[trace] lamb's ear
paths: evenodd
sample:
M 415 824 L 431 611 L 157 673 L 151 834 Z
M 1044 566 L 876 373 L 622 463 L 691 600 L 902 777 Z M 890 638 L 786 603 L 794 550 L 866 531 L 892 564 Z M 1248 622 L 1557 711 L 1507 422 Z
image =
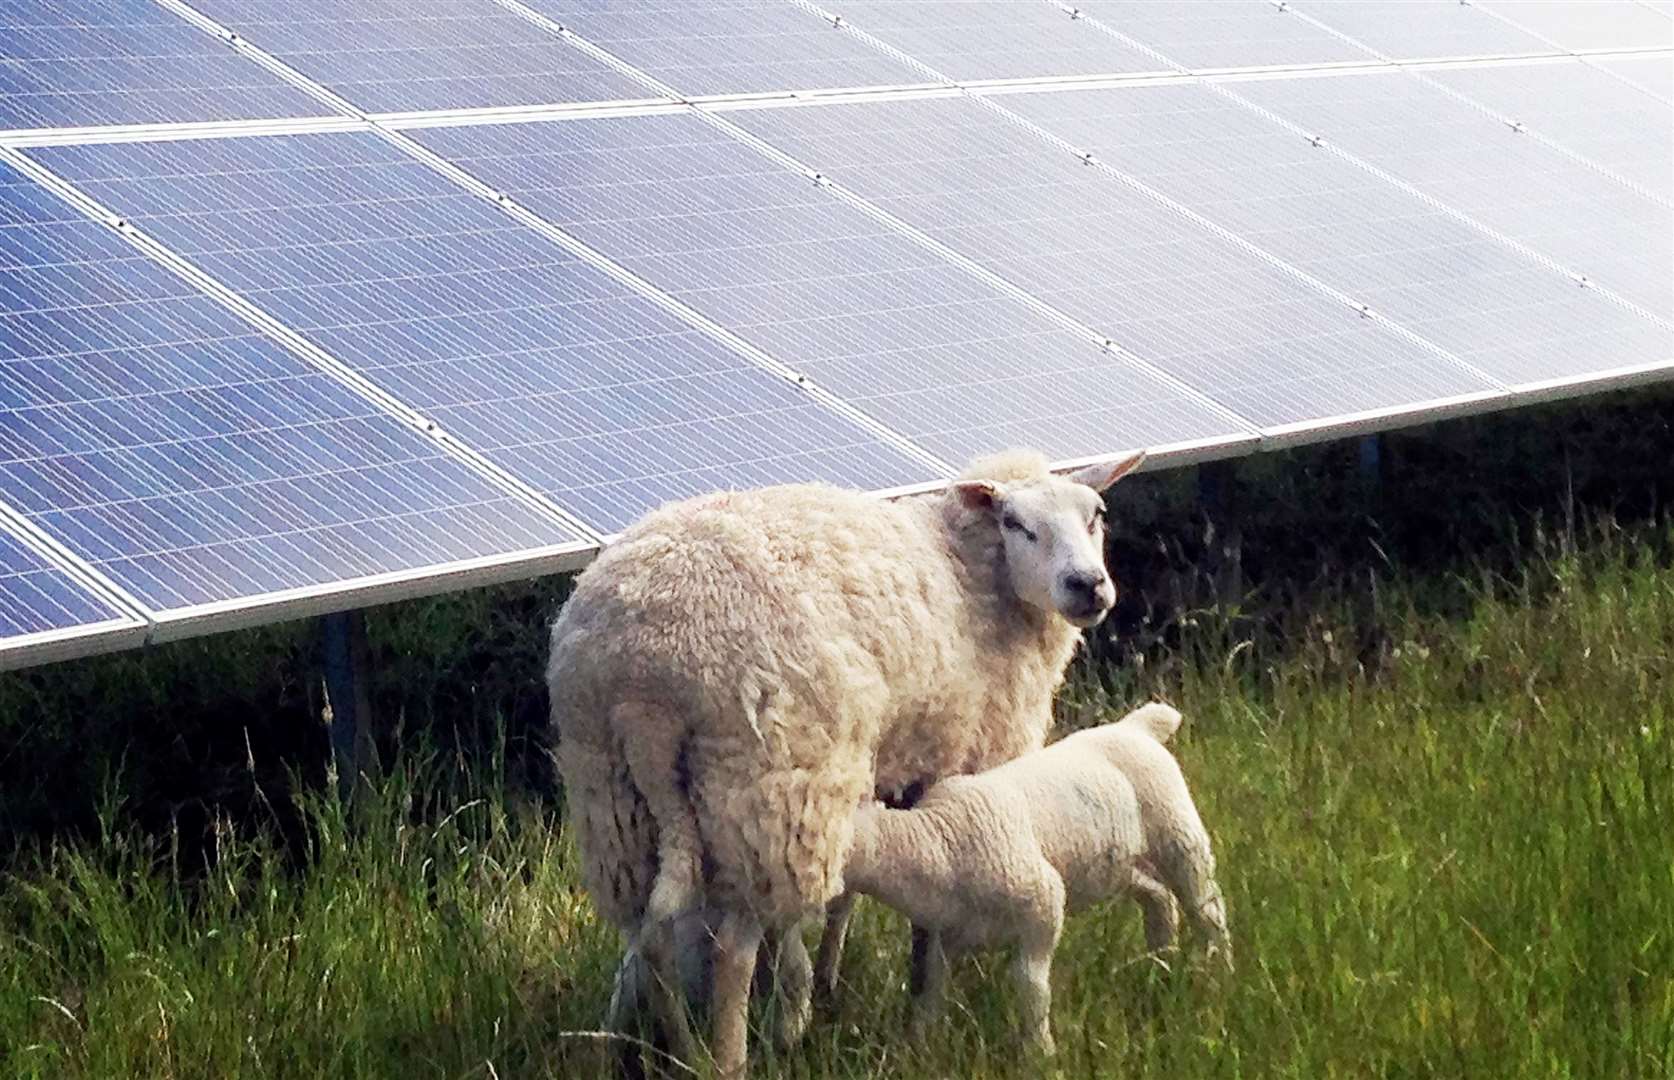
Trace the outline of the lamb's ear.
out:
M 1147 455 L 1143 449 L 1132 454 L 1113 461 L 1099 463 L 1083 468 L 1071 474 L 1070 479 L 1102 492 L 1111 486 L 1142 463 Z
M 964 507 L 971 510 L 991 510 L 1002 493 L 1001 486 L 991 480 L 957 480 L 949 488 L 951 494 Z

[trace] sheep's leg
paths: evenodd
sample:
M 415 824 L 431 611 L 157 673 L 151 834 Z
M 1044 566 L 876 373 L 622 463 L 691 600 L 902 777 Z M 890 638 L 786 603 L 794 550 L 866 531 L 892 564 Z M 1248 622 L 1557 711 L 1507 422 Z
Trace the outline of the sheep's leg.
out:
M 1141 867 L 1136 866 L 1133 872 L 1131 886 L 1137 899 L 1143 910 L 1147 949 L 1154 953 L 1168 949 L 1175 940 L 1179 918 L 1179 909 L 1173 894 L 1166 885 Z
M 1066 895 L 1062 879 L 1050 865 L 1043 863 L 1041 867 L 1043 890 L 1034 909 L 1027 913 L 1024 934 L 1019 942 L 1014 960 L 1014 971 L 1022 1008 L 1024 1037 L 1032 1041 L 1042 1053 L 1051 1054 L 1056 1050 L 1050 1023 L 1051 984 L 1050 979 L 1053 954 L 1062 930 Z
M 813 972 L 806 946 L 799 926 L 794 926 L 782 936 L 773 962 L 775 978 L 773 982 L 778 1002 L 775 1034 L 778 1045 L 783 1049 L 794 1047 L 801 1039 L 810 1020 L 813 985 Z
M 638 952 L 631 948 L 624 953 L 616 974 L 609 1004 L 603 1027 L 606 1032 L 623 1037 L 616 1041 L 615 1053 L 618 1075 L 627 1080 L 641 1080 L 644 1072 L 639 1050 L 638 1034 L 646 1003 L 645 984 L 647 976 L 646 965 Z
M 631 946 L 641 952 L 651 975 L 645 982 L 655 1015 L 663 1024 L 673 1055 L 690 1062 L 697 1047 L 687 1014 L 677 957 L 676 921 L 699 907 L 703 891 L 701 864 L 702 846 L 697 820 L 681 777 L 686 746 L 682 719 L 653 704 L 627 701 L 612 709 L 612 727 L 618 731 L 653 733 L 656 737 L 624 739 L 621 748 L 634 786 L 644 800 L 656 825 L 657 870 L 652 883 L 639 931 Z
M 682 984 L 679 977 L 678 958 L 673 955 L 672 942 L 666 932 L 668 923 L 649 925 L 641 936 L 639 947 L 649 971 L 649 977 L 644 980 L 652 1006 L 651 1012 L 666 1037 L 670 1055 L 683 1062 L 690 1063 L 696 1059 L 697 1041 L 692 1029 Z
M 762 925 L 752 914 L 728 911 L 716 932 L 712 988 L 712 1031 L 711 1048 L 718 1076 L 737 1079 L 744 1075 L 747 1063 L 748 1015 L 749 992 L 763 935 Z
M 939 1018 L 945 1001 L 949 969 L 949 962 L 940 933 L 914 928 L 914 953 L 909 985 L 912 995 L 911 1018 L 909 1024 L 910 1036 L 916 1039 L 923 1036 L 931 1025 Z
M 841 957 L 857 897 L 853 892 L 844 892 L 831 901 L 827 908 L 825 921 L 814 966 L 814 990 L 823 1002 L 829 1003 L 835 1001 Z

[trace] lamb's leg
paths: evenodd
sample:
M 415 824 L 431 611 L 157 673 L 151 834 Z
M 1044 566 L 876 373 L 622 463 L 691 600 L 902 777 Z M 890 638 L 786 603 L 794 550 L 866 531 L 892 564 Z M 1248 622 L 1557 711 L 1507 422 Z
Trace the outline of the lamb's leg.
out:
M 939 933 L 919 929 L 914 927 L 913 952 L 909 985 L 912 999 L 909 1033 L 915 1039 L 922 1037 L 940 1015 L 945 1001 L 949 964 L 943 941 Z
M 1042 1053 L 1051 1054 L 1056 1051 L 1050 1023 L 1051 986 L 1050 981 L 1052 959 L 1062 928 L 1065 904 L 1065 889 L 1061 878 L 1051 866 L 1043 863 L 1041 867 L 1043 889 L 1034 909 L 1028 913 L 1014 960 L 1014 969 L 1023 1015 L 1023 1036 L 1032 1041 Z
M 711 1048 L 718 1075 L 724 1078 L 742 1078 L 747 1064 L 748 1015 L 749 991 L 763 934 L 761 923 L 752 914 L 729 911 L 722 919 L 716 934 L 711 999 L 712 1031 Z
M 800 1042 L 811 1016 L 813 970 L 800 927 L 794 925 L 782 936 L 773 962 L 774 974 L 773 986 L 777 997 L 776 1040 L 781 1049 L 788 1049 Z
M 1143 910 L 1147 947 L 1152 953 L 1164 951 L 1173 944 L 1177 931 L 1179 916 L 1178 906 L 1172 892 L 1144 866 L 1135 866 L 1132 876 L 1131 888 Z
M 1228 928 L 1224 896 L 1216 880 L 1212 877 L 1199 889 L 1196 907 L 1192 909 L 1193 924 L 1207 939 L 1207 955 L 1220 958 L 1228 971 L 1234 970 L 1233 952 Z
M 1034 1043 L 1043 1053 L 1050 1054 L 1056 1052 L 1050 1024 L 1050 1005 L 1051 993 L 1050 978 L 1053 946 L 1038 943 L 1027 947 L 1019 947 L 1014 961 L 1015 971 L 1023 1015 L 1023 1036 Z
M 1207 955 L 1220 958 L 1230 970 L 1232 966 L 1232 956 L 1224 898 L 1215 876 L 1215 863 L 1207 835 L 1196 830 L 1165 845 L 1158 868 L 1179 899 L 1195 929 L 1205 937 Z
M 853 892 L 844 892 L 831 901 L 827 908 L 825 921 L 814 966 L 814 990 L 824 1004 L 835 1001 L 841 957 L 857 897 Z

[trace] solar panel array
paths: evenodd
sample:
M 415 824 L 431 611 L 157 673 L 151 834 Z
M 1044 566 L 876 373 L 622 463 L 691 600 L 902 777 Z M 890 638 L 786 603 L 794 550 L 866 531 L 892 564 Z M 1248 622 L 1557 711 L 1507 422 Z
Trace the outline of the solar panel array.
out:
M 613 534 L 662 501 L 720 488 L 814 480 L 888 493 L 934 486 L 980 452 L 1031 443 L 1063 465 L 1146 446 L 1165 464 L 1674 375 L 1674 12 L 1656 2 L 1133 0 L 616 0 L 190 0 L 0 0 L 0 668 L 580 566 Z

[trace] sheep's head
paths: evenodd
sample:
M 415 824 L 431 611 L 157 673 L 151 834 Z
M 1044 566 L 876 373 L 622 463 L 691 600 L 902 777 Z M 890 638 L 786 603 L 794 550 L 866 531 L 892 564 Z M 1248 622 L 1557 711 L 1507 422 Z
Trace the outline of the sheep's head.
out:
M 1116 589 L 1104 563 L 1104 517 L 1101 493 L 1143 461 L 1144 451 L 1114 461 L 1093 465 L 1066 476 L 1037 476 L 1010 482 L 990 479 L 963 479 L 952 484 L 951 492 L 967 510 L 990 515 L 1000 537 L 1011 589 L 1020 600 L 1044 611 L 1054 612 L 1074 625 L 1085 629 L 1101 622 L 1115 602 Z

